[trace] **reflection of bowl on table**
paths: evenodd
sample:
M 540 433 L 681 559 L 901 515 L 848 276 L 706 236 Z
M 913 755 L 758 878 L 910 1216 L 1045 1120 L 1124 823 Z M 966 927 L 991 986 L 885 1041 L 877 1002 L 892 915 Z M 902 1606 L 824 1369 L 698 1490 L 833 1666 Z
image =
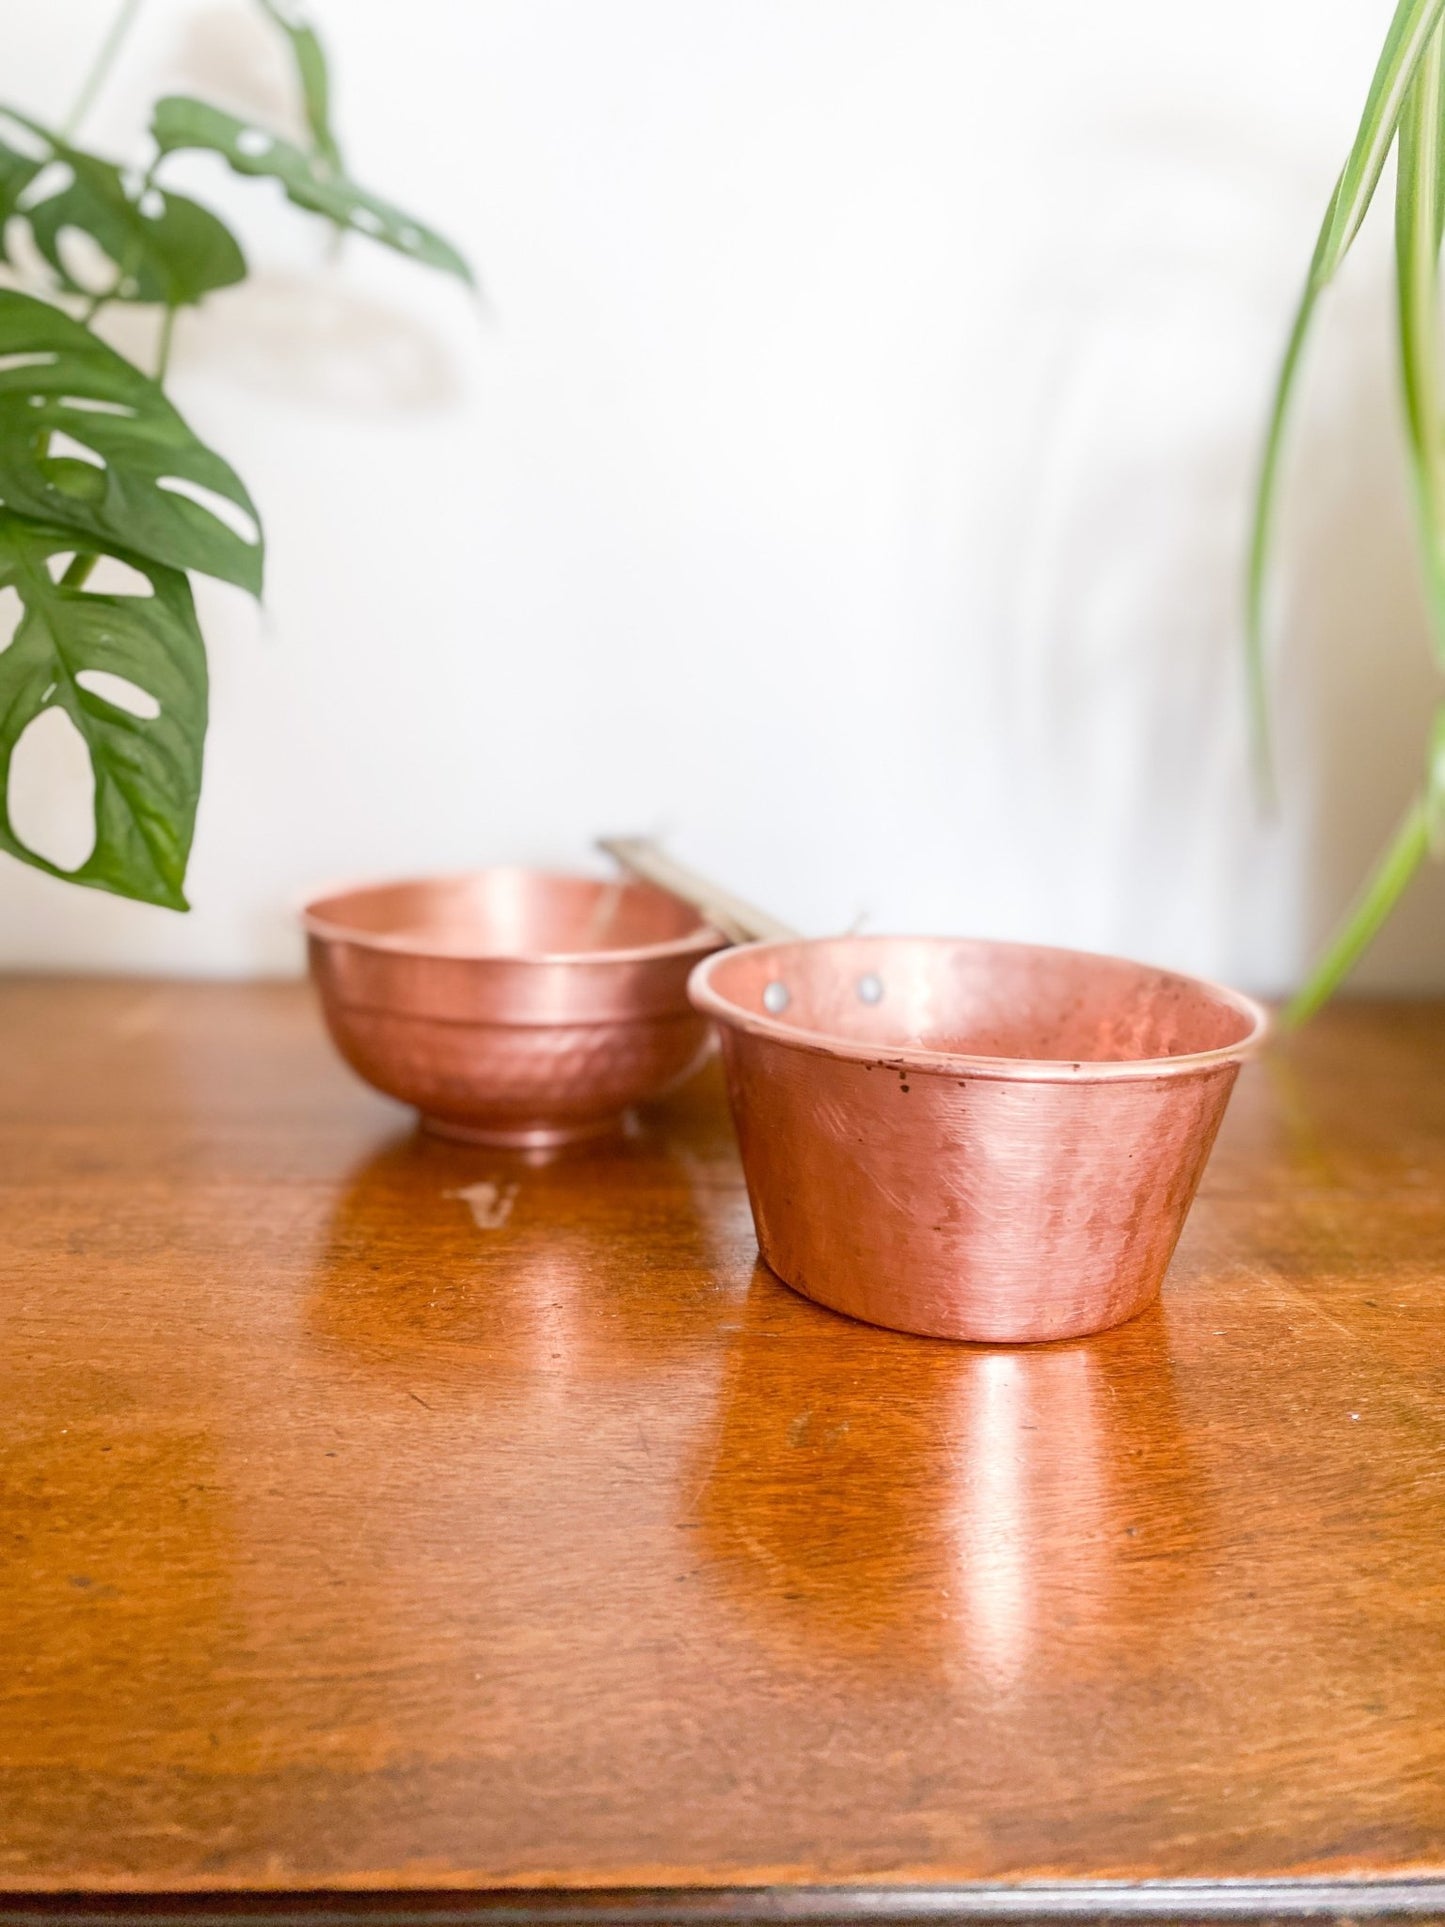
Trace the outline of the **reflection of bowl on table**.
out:
M 445 1402 L 502 1395 L 520 1410 L 570 1398 L 585 1389 L 630 1384 L 645 1405 L 687 1386 L 710 1401 L 722 1354 L 713 1254 L 720 1228 L 733 1229 L 739 1214 L 736 1188 L 691 1184 L 686 1138 L 699 1106 L 686 1097 L 667 1101 L 635 1131 L 595 1137 L 559 1156 L 536 1159 L 408 1128 L 375 1146 L 338 1185 L 326 1232 L 308 1266 L 307 1337 L 366 1378 Z
M 708 1023 L 687 1004 L 686 983 L 690 967 L 724 941 L 682 902 L 646 884 L 495 868 L 467 875 L 372 885 L 318 897 L 304 911 L 311 967 L 331 1036 L 346 1061 L 369 1084 L 417 1108 L 430 1130 L 473 1141 L 526 1147 L 561 1143 L 609 1130 L 630 1106 L 662 1095 L 698 1068 L 709 1048 Z
M 1190 1554 L 1209 1534 L 1210 1496 L 1182 1418 L 1167 1324 L 1159 1306 L 1100 1338 L 1048 1347 L 966 1348 L 865 1329 L 846 1319 L 819 1315 L 758 1265 L 727 1355 L 715 1429 L 699 1435 L 682 1506 L 714 1583 L 772 1643 L 823 1667 L 835 1656 L 856 1672 L 926 1676 L 995 1713 L 1000 1692 L 1028 1694 L 1030 1718 L 1075 1716 L 1078 1704 L 1062 1684 L 1082 1670 L 1107 1677 L 1121 1647 L 1156 1650 L 1162 1667 L 1189 1601 L 1216 1581 Z

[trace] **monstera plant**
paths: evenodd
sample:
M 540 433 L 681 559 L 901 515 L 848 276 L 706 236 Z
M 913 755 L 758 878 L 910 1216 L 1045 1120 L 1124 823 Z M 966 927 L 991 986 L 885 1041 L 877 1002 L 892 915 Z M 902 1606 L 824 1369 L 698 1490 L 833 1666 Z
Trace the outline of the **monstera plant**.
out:
M 1399 0 L 1368 94 L 1358 131 L 1325 213 L 1277 382 L 1256 498 L 1248 584 L 1248 645 L 1256 733 L 1266 771 L 1269 763 L 1263 608 L 1284 430 L 1302 354 L 1319 300 L 1361 228 L 1392 148 L 1396 153 L 1395 220 L 1399 357 L 1409 462 L 1436 666 L 1445 674 L 1445 366 L 1441 342 L 1440 259 L 1445 222 L 1445 0 Z M 1289 1019 L 1300 1022 L 1331 996 L 1386 920 L 1414 873 L 1428 857 L 1445 858 L 1445 694 L 1443 690 L 1427 738 L 1421 776 L 1404 816 L 1336 936 L 1289 1008 Z
M 184 884 L 200 790 L 208 705 L 206 655 L 188 577 L 197 572 L 260 594 L 265 553 L 257 510 L 239 476 L 184 420 L 162 392 L 176 313 L 243 280 L 247 260 L 231 229 L 213 212 L 164 183 L 171 157 L 193 150 L 218 155 L 237 176 L 274 182 L 305 213 L 470 282 L 468 264 L 438 233 L 350 179 L 331 122 L 327 63 L 318 36 L 291 0 L 256 0 L 289 49 L 308 138 L 301 144 L 198 98 L 171 96 L 155 104 L 144 162 L 126 167 L 78 145 L 78 128 L 138 7 L 125 0 L 66 128 L 54 131 L 16 108 L 0 106 L 0 252 L 11 284 L 0 288 L 0 598 L 19 616 L 0 656 L 0 849 L 57 877 L 174 909 L 186 909 Z M 94 844 L 80 867 L 65 871 L 25 844 L 11 820 L 10 775 L 16 746 L 31 725 L 53 707 L 68 716 L 89 751 L 94 781 Z M 157 311 L 155 368 L 149 374 L 107 345 L 93 329 L 98 315 L 117 302 Z M 127 593 L 90 584 L 98 563 L 109 557 Z

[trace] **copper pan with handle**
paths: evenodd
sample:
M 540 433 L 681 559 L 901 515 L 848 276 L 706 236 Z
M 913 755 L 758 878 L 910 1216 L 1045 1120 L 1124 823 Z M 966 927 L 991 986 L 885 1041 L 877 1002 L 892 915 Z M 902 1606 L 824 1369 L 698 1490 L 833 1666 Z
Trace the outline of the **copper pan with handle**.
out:
M 719 1027 L 731 1106 L 761 1254 L 773 1272 L 804 1296 L 861 1320 L 929 1336 L 1009 1344 L 1075 1338 L 1124 1322 L 1157 1297 L 1242 1064 L 1264 1044 L 1269 1018 L 1252 999 L 1209 982 L 1128 960 L 1038 945 L 926 936 L 803 937 L 687 870 L 644 839 L 613 839 L 603 846 L 636 874 L 697 907 L 706 922 L 740 942 L 699 960 L 688 979 L 692 1005 Z

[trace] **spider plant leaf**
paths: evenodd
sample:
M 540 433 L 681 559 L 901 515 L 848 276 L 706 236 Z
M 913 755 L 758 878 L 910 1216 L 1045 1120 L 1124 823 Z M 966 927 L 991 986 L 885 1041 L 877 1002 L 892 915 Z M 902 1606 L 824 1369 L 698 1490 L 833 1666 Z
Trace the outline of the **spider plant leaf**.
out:
M 289 40 L 305 116 L 315 154 L 322 160 L 326 174 L 340 175 L 343 171 L 342 156 L 330 121 L 330 76 L 324 48 L 298 0 L 259 0 L 260 7 Z
M 449 272 L 472 285 L 473 277 L 467 262 L 443 237 L 397 207 L 365 191 L 343 176 L 324 177 L 301 147 L 206 103 L 187 97 L 169 96 L 156 103 L 152 132 L 163 153 L 190 148 L 218 153 L 240 175 L 276 180 L 294 204 L 392 248 L 419 262 Z
M 23 612 L 9 645 L 0 654 L 0 847 L 21 860 L 64 879 L 182 911 L 187 905 L 183 888 L 200 788 L 207 717 L 207 660 L 186 576 L 137 555 L 120 556 L 149 582 L 150 594 L 110 595 L 55 579 L 62 557 L 100 554 L 100 547 L 63 528 L 50 528 L 0 510 L 0 586 L 16 590 Z M 16 746 L 30 723 L 53 707 L 67 715 L 89 750 L 94 779 L 95 842 L 79 870 L 62 870 L 24 844 L 15 831 L 8 805 L 9 771 Z
M 178 570 L 194 569 L 260 594 L 264 548 L 254 505 L 239 477 L 219 455 L 200 442 L 154 381 L 61 311 L 19 291 L 0 289 L 0 503 L 15 513 Z
M 1445 858 L 1445 704 L 1441 704 L 1434 719 L 1427 771 L 1426 801 L 1427 805 L 1427 829 L 1431 855 L 1437 859 Z
M 4 234 L 11 218 L 23 221 L 63 290 L 75 294 L 105 293 L 107 299 L 178 307 L 193 304 L 212 291 L 244 279 L 247 262 L 227 225 L 198 203 L 140 181 L 132 182 L 117 165 L 70 145 L 15 109 L 0 108 L 0 259 L 7 259 Z M 88 234 L 115 268 L 110 289 L 87 288 L 76 281 L 60 244 L 69 229 Z
M 1431 37 L 1408 94 L 1400 122 L 1396 194 L 1396 248 L 1400 360 L 1409 458 L 1432 631 L 1437 657 L 1445 664 L 1445 389 L 1442 381 L 1438 279 L 1441 223 L 1441 157 L 1445 147 L 1445 30 L 1443 26 Z
M 1445 0 L 1399 0 L 1370 86 L 1356 136 L 1328 204 L 1293 321 L 1274 391 L 1255 494 L 1246 583 L 1246 648 L 1251 710 L 1261 765 L 1266 771 L 1271 767 L 1263 610 L 1266 572 L 1271 548 L 1284 432 L 1303 351 L 1319 297 L 1345 257 L 1363 221 L 1382 173 L 1416 69 L 1445 9 Z
M 1283 1020 L 1287 1028 L 1297 1027 L 1318 1011 L 1340 986 L 1388 917 L 1429 850 L 1429 807 L 1423 793 L 1412 801 L 1396 832 L 1382 854 L 1338 932 L 1305 983 L 1286 1008 Z

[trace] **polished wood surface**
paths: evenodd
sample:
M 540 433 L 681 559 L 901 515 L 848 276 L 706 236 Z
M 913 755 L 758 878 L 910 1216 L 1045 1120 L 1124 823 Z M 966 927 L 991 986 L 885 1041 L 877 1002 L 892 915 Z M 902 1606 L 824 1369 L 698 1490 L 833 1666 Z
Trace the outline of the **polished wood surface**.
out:
M 0 1328 L 0 1882 L 10 1892 L 819 1886 L 1428 1876 L 1445 1872 L 1445 1008 L 1341 1007 L 1244 1076 L 1158 1309 L 1102 1338 L 1029 1351 L 975 1349 L 870 1330 L 804 1303 L 761 1270 L 715 1074 L 650 1115 L 630 1140 L 542 1167 L 424 1138 L 334 1061 L 302 988 L 12 981 L 0 987 L 0 1164 L 6 1257 Z

